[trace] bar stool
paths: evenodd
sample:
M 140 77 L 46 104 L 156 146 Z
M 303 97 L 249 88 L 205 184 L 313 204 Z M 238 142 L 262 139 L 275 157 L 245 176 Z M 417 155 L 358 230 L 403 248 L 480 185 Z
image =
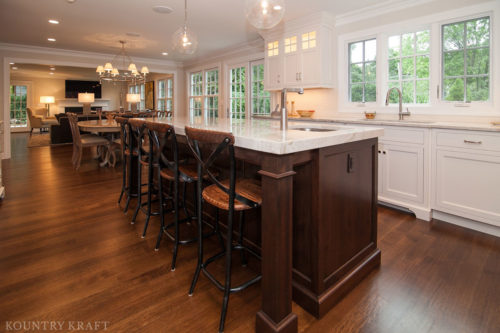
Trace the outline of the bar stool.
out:
M 201 224 L 198 225 L 198 262 L 189 292 L 190 297 L 192 295 L 201 271 L 220 290 L 224 292 L 219 329 L 219 332 L 223 332 L 229 297 L 230 293 L 240 291 L 257 282 L 261 279 L 261 274 L 235 287 L 231 287 L 231 255 L 233 249 L 242 251 L 243 266 L 246 264 L 245 251 L 260 259 L 260 256 L 251 249 L 243 245 L 243 227 L 244 217 L 243 212 L 260 206 L 262 202 L 261 188 L 259 182 L 253 179 L 244 179 L 236 180 L 236 162 L 234 154 L 234 135 L 228 133 L 185 127 L 188 146 L 198 163 L 197 170 L 199 180 L 205 173 L 213 184 L 202 189 L 198 182 L 198 189 L 199 197 L 197 210 L 198 218 L 201 219 L 202 213 L 202 199 L 207 203 L 220 209 L 228 211 L 226 243 L 226 250 L 203 261 L 203 241 Z M 209 169 L 218 158 L 229 163 L 229 179 L 221 181 L 216 179 Z M 226 259 L 225 268 L 225 280 L 223 285 L 207 269 L 208 265 L 224 255 Z M 236 245 L 233 245 L 233 218 L 235 210 L 240 212 L 240 220 L 239 237 Z M 203 158 L 199 143 L 216 145 L 207 158 Z M 223 154 L 226 150 L 229 156 Z
M 132 219 L 131 224 L 135 223 L 139 211 L 142 211 L 146 215 L 146 219 L 142 235 L 141 237 L 144 238 L 147 230 L 150 218 L 153 215 L 159 215 L 159 212 L 152 212 L 151 208 L 152 200 L 152 196 L 154 188 L 152 183 L 153 179 L 153 167 L 150 162 L 152 151 L 152 143 L 149 139 L 149 135 L 145 125 L 146 123 L 144 119 L 137 119 L 133 118 L 128 120 L 130 127 L 131 138 L 135 139 L 136 147 L 132 147 L 133 151 L 137 151 L 138 163 L 137 182 L 138 186 L 137 201 L 137 206 Z M 142 181 L 142 168 L 147 166 L 148 172 L 147 183 L 143 184 Z M 142 187 L 147 185 L 147 192 L 142 192 Z M 143 202 L 142 197 L 147 194 L 147 201 Z M 146 210 L 143 206 L 147 206 Z
M 124 117 L 115 117 L 115 120 L 120 126 L 121 154 L 122 154 L 122 172 L 123 174 L 121 192 L 118 200 L 118 204 L 120 204 L 124 193 L 127 197 L 125 207 L 123 212 L 126 213 L 128 209 L 131 197 L 136 197 L 136 194 L 131 193 L 130 185 L 132 182 L 132 173 L 130 172 L 131 166 L 131 160 L 130 155 L 133 154 L 137 155 L 137 151 L 131 151 L 130 134 L 130 126 L 128 123 L 128 118 Z
M 155 250 L 158 251 L 161 240 L 164 233 L 174 242 L 174 247 L 171 271 L 175 270 L 176 261 L 178 250 L 178 246 L 191 243 L 197 240 L 196 238 L 181 240 L 179 226 L 183 223 L 198 219 L 196 217 L 189 214 L 186 208 L 186 184 L 194 184 L 198 182 L 197 171 L 197 165 L 194 163 L 188 163 L 179 160 L 178 144 L 174 128 L 170 125 L 164 123 L 146 122 L 146 127 L 149 132 L 153 150 L 152 160 L 152 164 L 157 170 L 157 179 L 160 207 L 160 213 L 161 227 L 158 236 Z M 174 222 L 167 225 L 164 224 L 165 214 L 165 208 L 166 204 L 165 200 L 170 200 L 173 204 Z M 179 218 L 180 203 L 179 202 L 179 191 L 180 183 L 183 183 L 183 207 L 186 217 L 182 219 Z M 169 181 L 173 186 L 173 194 L 168 196 L 163 189 L 163 180 Z M 223 244 L 219 229 L 218 220 L 216 222 L 213 232 L 202 237 L 208 237 L 216 233 Z M 174 226 L 174 234 L 171 234 L 168 229 Z M 197 198 L 195 191 L 195 207 Z

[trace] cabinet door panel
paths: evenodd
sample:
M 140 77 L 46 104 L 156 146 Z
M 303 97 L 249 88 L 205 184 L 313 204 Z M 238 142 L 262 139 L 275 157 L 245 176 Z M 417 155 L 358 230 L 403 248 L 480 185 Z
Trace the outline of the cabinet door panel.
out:
M 266 90 L 270 90 L 281 89 L 282 85 L 282 62 L 280 56 L 276 56 L 267 58 L 265 76 L 266 77 L 265 88 Z
M 436 204 L 438 208 L 454 214 L 478 220 L 500 226 L 500 156 L 484 155 L 466 152 L 448 151 L 439 149 L 436 153 Z
M 424 163 L 423 147 L 413 147 L 384 144 L 382 159 L 384 159 L 384 165 L 385 169 L 383 177 L 383 192 L 386 197 L 418 203 L 423 203 L 424 199 L 423 191 Z
M 303 51 L 302 54 L 301 68 L 299 68 L 301 79 L 300 83 L 304 85 L 312 85 L 316 83 L 321 82 L 321 66 L 322 66 L 320 54 L 317 48 L 313 51 Z
M 297 86 L 299 82 L 298 79 L 299 58 L 299 54 L 296 52 L 294 53 L 285 55 L 284 59 L 285 63 L 284 67 L 285 73 L 285 87 L 290 87 Z

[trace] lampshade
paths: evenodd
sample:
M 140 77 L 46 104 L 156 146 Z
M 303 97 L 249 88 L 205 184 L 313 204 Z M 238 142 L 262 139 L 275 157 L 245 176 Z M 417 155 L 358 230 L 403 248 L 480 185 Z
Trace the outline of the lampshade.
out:
M 109 62 L 104 65 L 104 70 L 106 71 L 110 71 L 108 72 L 112 71 L 113 67 L 111 63 Z
M 245 14 L 250 24 L 259 29 L 269 29 L 275 27 L 282 19 L 284 15 L 285 9 L 285 5 L 284 0 L 245 0 Z
M 94 98 L 94 93 L 79 93 L 78 96 L 78 102 L 81 103 L 93 103 L 95 99 Z
M 111 70 L 111 75 L 115 76 L 120 74 L 119 73 L 119 72 L 117 68 L 113 68 L 112 72 Z
M 40 103 L 45 104 L 51 104 L 55 103 L 55 100 L 54 96 L 40 96 Z
M 139 103 L 140 101 L 140 94 L 127 94 L 126 97 L 126 101 L 129 103 Z
M 147 66 L 143 66 L 141 69 L 141 73 L 144 74 L 148 74 L 149 72 L 149 70 Z
M 128 71 L 137 71 L 136 65 L 133 63 L 131 63 L 128 68 Z
M 101 74 L 102 73 L 104 72 L 104 69 L 102 65 L 99 65 L 96 70 L 96 72 Z

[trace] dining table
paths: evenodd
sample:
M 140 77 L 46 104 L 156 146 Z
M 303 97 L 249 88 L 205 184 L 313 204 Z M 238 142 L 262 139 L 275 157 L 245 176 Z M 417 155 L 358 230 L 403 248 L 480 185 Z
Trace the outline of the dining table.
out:
M 100 119 L 96 120 L 79 121 L 78 126 L 80 130 L 93 133 L 98 133 L 107 136 L 108 140 L 108 144 L 102 149 L 98 149 L 98 154 L 102 161 L 100 164 L 101 167 L 109 166 L 114 167 L 116 163 L 116 159 L 115 148 L 120 144 L 116 141 L 115 134 L 120 132 L 120 126 L 115 120 L 111 119 Z

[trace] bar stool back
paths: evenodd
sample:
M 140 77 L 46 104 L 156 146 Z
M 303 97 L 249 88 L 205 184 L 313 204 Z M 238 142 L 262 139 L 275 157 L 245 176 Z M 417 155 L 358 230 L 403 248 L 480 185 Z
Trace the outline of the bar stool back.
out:
M 123 175 L 121 192 L 118 201 L 120 205 L 123 195 L 126 194 L 127 198 L 124 210 L 124 213 L 126 213 L 128 209 L 131 197 L 136 196 L 131 193 L 130 185 L 132 182 L 131 164 L 131 160 L 130 155 L 133 153 L 131 148 L 130 131 L 130 126 L 128 123 L 128 118 L 124 117 L 116 117 L 115 120 L 120 126 L 120 139 L 121 143 L 122 165 L 122 171 Z
M 202 179 L 205 174 L 212 184 L 202 191 L 200 183 L 198 187 L 198 191 L 205 202 L 218 208 L 228 211 L 226 243 L 226 250 L 211 257 L 204 261 L 203 256 L 203 244 L 202 229 L 199 224 L 198 235 L 199 244 L 198 251 L 198 262 L 189 293 L 192 296 L 200 271 L 219 289 L 224 292 L 219 328 L 219 332 L 223 332 L 229 297 L 230 293 L 240 291 L 257 282 L 261 279 L 261 274 L 235 287 L 231 287 L 231 255 L 233 249 L 242 250 L 242 263 L 246 266 L 245 251 L 260 259 L 260 255 L 243 245 L 243 212 L 260 206 L 262 202 L 261 189 L 259 182 L 252 179 L 236 180 L 236 163 L 234 151 L 234 136 L 229 133 L 185 127 L 188 146 L 198 163 L 198 178 Z M 216 279 L 207 269 L 208 264 L 225 255 L 226 260 L 225 267 L 225 280 L 223 284 Z M 226 161 L 229 169 L 229 179 L 220 182 L 210 170 L 217 159 Z M 233 246 L 233 218 L 235 209 L 241 212 L 239 238 L 237 244 Z M 205 159 L 202 155 L 200 143 L 216 146 Z M 197 214 L 200 221 L 202 214 L 202 202 L 201 197 L 198 201 Z M 225 155 L 221 156 L 224 152 L 228 152 L 229 158 Z

